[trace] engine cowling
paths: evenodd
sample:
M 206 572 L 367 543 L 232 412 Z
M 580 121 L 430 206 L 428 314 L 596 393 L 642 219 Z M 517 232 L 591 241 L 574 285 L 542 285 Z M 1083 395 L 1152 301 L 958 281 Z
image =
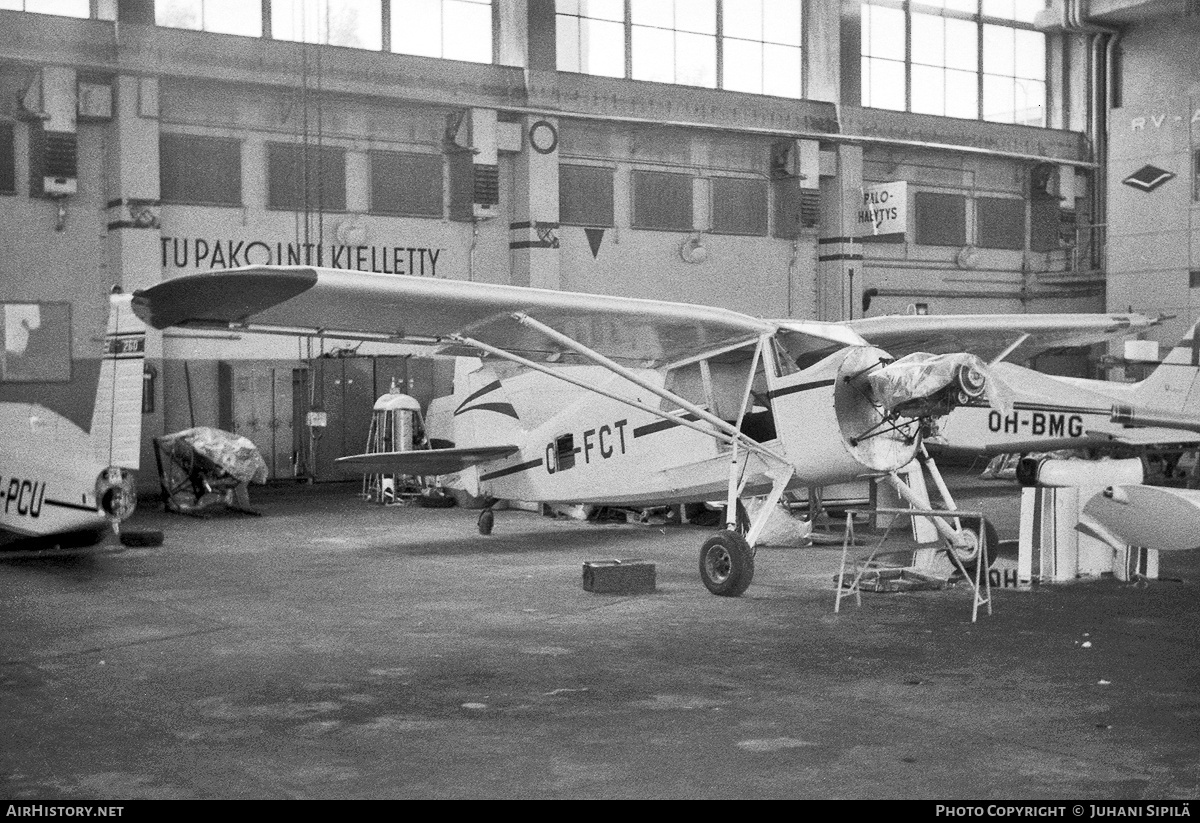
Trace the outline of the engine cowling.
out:
M 899 469 L 912 460 L 918 446 L 913 433 L 884 423 L 884 415 L 867 377 L 891 359 L 886 352 L 875 347 L 853 346 L 839 350 L 808 369 L 781 379 L 771 388 L 776 430 L 797 473 L 813 485 L 840 483 L 859 476 Z

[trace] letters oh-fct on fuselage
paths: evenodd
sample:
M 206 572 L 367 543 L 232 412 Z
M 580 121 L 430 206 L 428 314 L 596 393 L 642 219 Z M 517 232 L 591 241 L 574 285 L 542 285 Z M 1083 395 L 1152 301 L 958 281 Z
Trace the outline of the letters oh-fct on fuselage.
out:
M 45 495 L 46 485 L 45 481 L 31 480 L 13 477 L 5 479 L 0 475 L 0 502 L 3 506 L 2 512 L 6 515 L 15 514 L 21 516 L 35 518 L 40 516 L 42 505 Z
M 607 460 L 615 456 L 624 455 L 627 451 L 626 418 L 585 430 L 578 437 L 574 434 L 565 434 L 548 443 L 545 450 L 545 466 L 548 473 L 553 474 L 575 467 L 576 455 L 582 453 L 584 464 L 590 463 L 597 459 Z
M 1016 434 L 1053 437 L 1082 437 L 1084 433 L 1084 420 L 1082 415 L 1058 412 L 1026 411 L 1014 411 L 1006 415 L 994 410 L 989 413 L 988 423 L 989 429 L 993 433 Z

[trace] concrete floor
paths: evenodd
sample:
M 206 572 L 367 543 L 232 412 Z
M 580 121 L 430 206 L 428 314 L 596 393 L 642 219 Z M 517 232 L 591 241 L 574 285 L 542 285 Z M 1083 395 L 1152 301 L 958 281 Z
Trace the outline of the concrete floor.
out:
M 841 548 L 761 548 L 754 583 L 741 599 L 712 597 L 698 580 L 697 551 L 710 529 L 585 524 L 503 511 L 490 538 L 477 535 L 474 511 L 372 506 L 356 498 L 357 486 L 254 488 L 261 518 L 225 514 L 200 521 L 143 507 L 129 525 L 166 531 L 164 546 L 0 562 L 0 797 L 7 799 L 266 798 L 841 798 L 1169 800 L 1200 797 L 1200 559 L 1195 552 L 1162 556 L 1163 581 L 1137 586 L 1106 578 L 1025 592 L 997 590 L 994 614 L 972 624 L 969 589 L 867 595 L 835 616 L 832 583 Z M 583 561 L 637 556 L 657 563 L 657 592 L 638 596 L 593 595 L 581 587 Z M 994 510 L 1002 539 L 1015 537 L 1015 488 L 971 483 L 960 488 L 959 505 Z

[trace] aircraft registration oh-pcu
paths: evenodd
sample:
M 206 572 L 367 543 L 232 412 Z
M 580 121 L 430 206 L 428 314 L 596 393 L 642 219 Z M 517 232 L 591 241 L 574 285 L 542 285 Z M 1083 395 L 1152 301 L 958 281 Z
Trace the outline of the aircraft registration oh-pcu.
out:
M 96 543 L 132 513 L 136 505 L 136 490 L 133 472 L 139 468 L 145 340 L 146 327 L 131 309 L 131 295 L 114 292 L 109 298 L 109 316 L 104 340 L 91 424 L 88 432 L 58 413 L 37 403 L 0 402 L 0 529 L 16 539 L 71 535 L 76 542 Z
M 1053 376 L 999 360 L 1011 351 L 991 357 L 990 372 L 1010 389 L 1011 409 L 1002 410 L 974 400 L 955 408 L 942 422 L 935 442 L 956 449 L 988 453 L 1012 453 L 1076 448 L 1124 450 L 1158 447 L 1184 449 L 1200 447 L 1200 323 L 1195 324 L 1146 379 L 1132 383 Z M 903 318 L 881 317 L 853 322 L 854 329 L 872 342 L 888 336 L 880 330 L 889 329 Z M 928 350 L 937 351 L 946 341 L 921 340 Z M 938 318 L 948 324 L 957 323 L 959 318 Z M 1013 344 L 1019 343 L 1021 335 L 1013 335 Z
M 746 590 L 754 571 L 754 546 L 770 511 L 786 489 L 830 485 L 868 476 L 887 476 L 912 505 L 926 509 L 896 474 L 922 449 L 922 434 L 934 420 L 963 402 L 997 393 L 982 362 L 972 354 L 910 355 L 897 361 L 846 324 L 762 319 L 730 310 L 689 304 L 438 279 L 307 267 L 249 267 L 180 276 L 134 294 L 134 309 L 148 324 L 426 344 L 437 354 L 484 357 L 454 414 L 455 443 L 450 448 L 350 456 L 340 462 L 359 471 L 414 475 L 473 474 L 480 494 L 511 500 L 644 506 L 725 500 L 727 527 L 703 543 L 699 563 L 702 580 L 715 595 L 737 596 Z M 1139 315 L 1029 315 L 991 324 L 1008 335 L 1015 328 L 1046 346 L 1090 342 L 1153 324 Z M 960 559 L 979 566 L 981 524 L 934 517 L 939 532 Z M 768 501 L 754 521 L 738 523 L 738 498 L 765 495 Z M 936 316 L 906 318 L 909 340 L 938 329 Z

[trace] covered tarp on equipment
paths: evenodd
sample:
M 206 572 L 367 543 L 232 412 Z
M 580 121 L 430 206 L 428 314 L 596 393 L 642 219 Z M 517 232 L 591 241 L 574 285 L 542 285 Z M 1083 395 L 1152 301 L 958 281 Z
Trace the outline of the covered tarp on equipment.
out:
M 269 474 L 267 465 L 254 443 L 243 436 L 211 427 L 197 427 L 154 438 L 165 509 L 169 511 L 194 513 L 222 501 L 234 509 L 250 512 L 245 486 L 251 483 L 265 484 Z
M 899 410 L 903 413 L 913 407 L 911 414 L 929 411 L 931 405 L 945 404 L 945 413 L 954 405 L 961 405 L 978 398 L 985 398 L 989 406 L 1006 411 L 1011 407 L 1011 393 L 979 357 L 969 353 L 960 353 L 936 355 L 923 352 L 917 352 L 901 358 L 869 374 L 868 379 L 877 397 L 887 412 Z

